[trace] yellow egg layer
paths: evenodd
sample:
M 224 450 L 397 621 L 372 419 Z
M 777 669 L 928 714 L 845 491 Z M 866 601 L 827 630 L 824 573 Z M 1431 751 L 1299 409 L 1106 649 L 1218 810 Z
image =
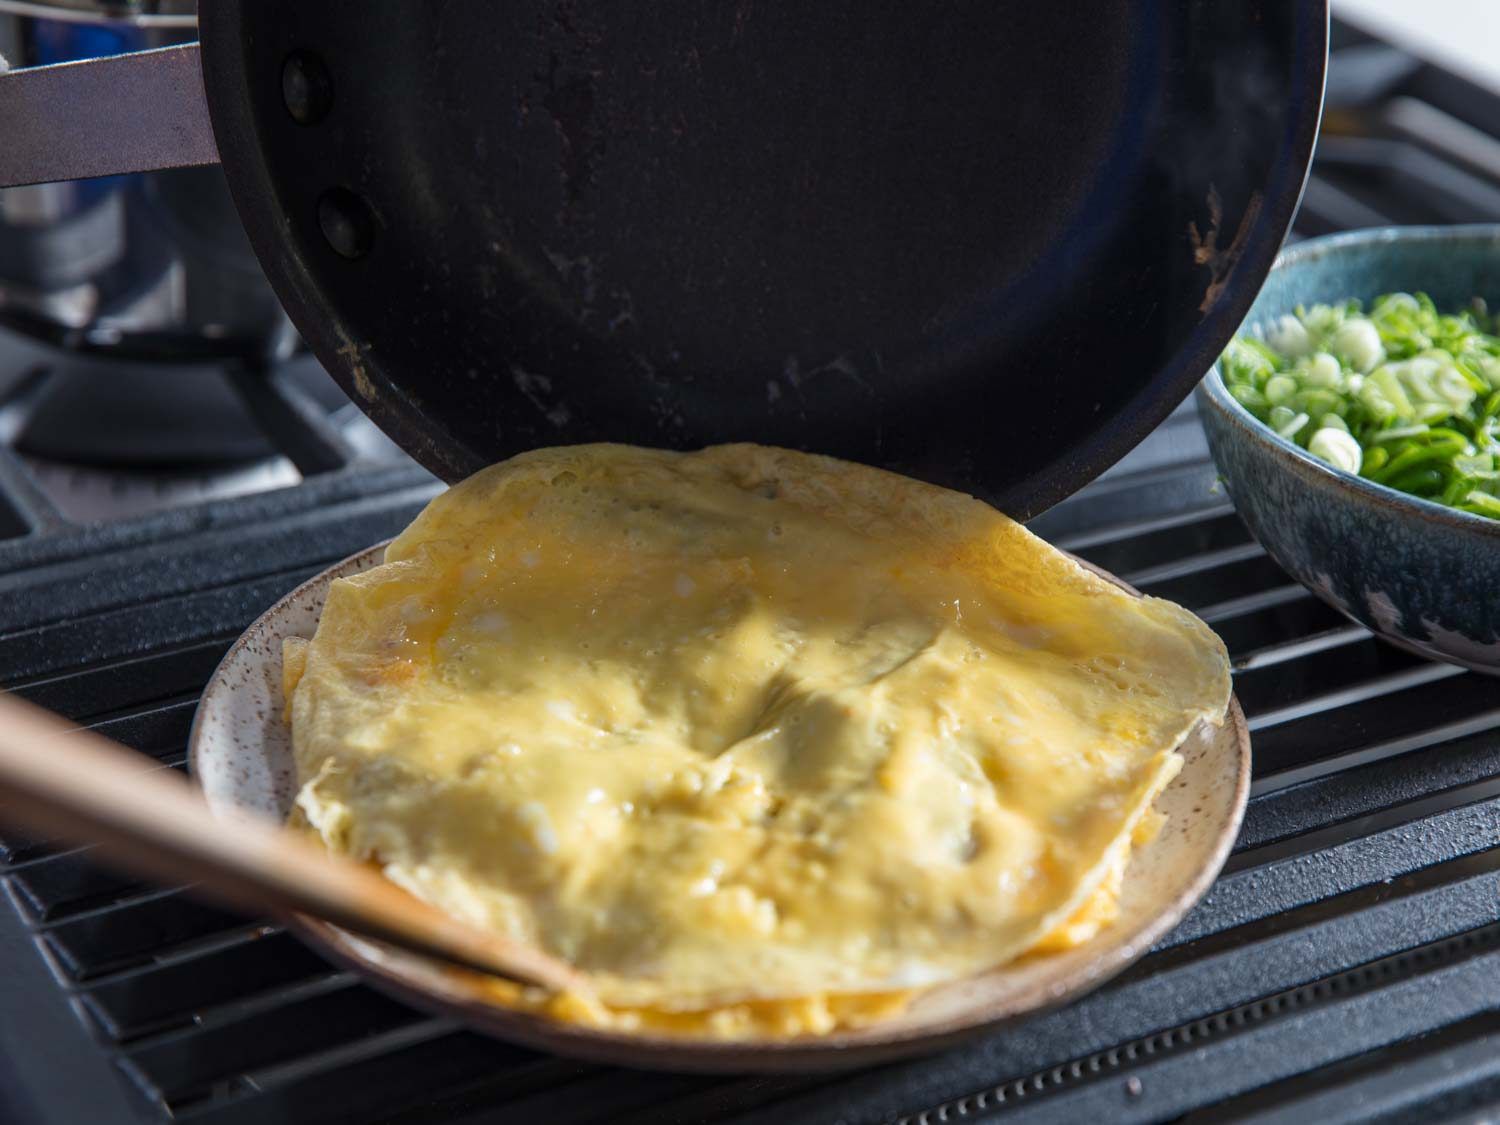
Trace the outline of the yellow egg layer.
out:
M 1212 631 L 1175 604 L 1125 595 L 978 500 L 881 471 L 782 450 L 732 445 L 684 455 L 615 445 L 535 451 L 484 471 L 435 499 L 370 572 L 333 583 L 316 637 L 287 660 L 301 814 L 331 848 L 377 863 L 399 885 L 463 918 L 549 950 L 586 973 L 595 997 L 548 1000 L 558 1017 L 730 1035 L 814 1034 L 896 1012 L 914 990 L 981 970 L 1038 947 L 1086 939 L 1108 922 L 1131 835 L 1178 764 L 1174 748 L 1197 721 L 1222 717 L 1229 691 L 1227 655 Z

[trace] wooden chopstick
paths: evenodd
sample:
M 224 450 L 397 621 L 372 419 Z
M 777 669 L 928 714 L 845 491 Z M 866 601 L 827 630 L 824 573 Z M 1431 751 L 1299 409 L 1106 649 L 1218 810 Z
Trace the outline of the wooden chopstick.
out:
M 196 882 L 196 888 L 230 905 L 284 917 L 295 912 L 318 916 L 354 932 L 455 965 L 554 990 L 587 990 L 579 975 L 562 961 L 503 937 L 481 931 L 422 902 L 363 865 L 328 852 L 286 830 L 248 813 L 229 821 L 212 813 L 185 777 L 95 733 L 71 728 L 64 719 L 0 692 L 0 814 L 81 844 L 98 844 L 108 862 L 162 882 Z

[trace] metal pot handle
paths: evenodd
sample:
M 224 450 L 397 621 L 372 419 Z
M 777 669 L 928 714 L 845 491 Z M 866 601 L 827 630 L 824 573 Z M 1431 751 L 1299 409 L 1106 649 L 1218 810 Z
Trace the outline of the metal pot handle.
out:
M 217 163 L 219 156 L 206 105 L 198 43 L 147 51 L 8 71 L 0 65 L 0 187 Z

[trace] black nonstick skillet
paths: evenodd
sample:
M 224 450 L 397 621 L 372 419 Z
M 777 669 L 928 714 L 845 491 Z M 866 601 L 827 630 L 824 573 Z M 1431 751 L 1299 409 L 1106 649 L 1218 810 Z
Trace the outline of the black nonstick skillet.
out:
M 602 439 L 678 447 L 749 438 L 880 464 L 982 494 L 1019 518 L 1033 515 L 1106 469 L 1179 403 L 1234 330 L 1267 272 L 1298 202 L 1319 120 L 1326 53 L 1326 0 L 1123 0 L 1117 3 L 1017 0 L 701 0 L 632 4 L 585 0 L 204 0 L 200 45 L 0 76 L 0 184 L 221 160 L 260 261 L 298 328 L 358 404 L 418 459 L 449 480 L 527 447 Z

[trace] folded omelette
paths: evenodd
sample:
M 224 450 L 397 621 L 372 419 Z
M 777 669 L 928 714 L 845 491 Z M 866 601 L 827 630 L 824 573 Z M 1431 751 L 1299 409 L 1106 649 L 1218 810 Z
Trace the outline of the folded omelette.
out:
M 564 1015 L 603 1022 L 610 1013 L 655 1013 L 658 1027 L 708 1012 L 731 1034 L 766 1026 L 816 1032 L 888 1013 L 915 990 L 1088 938 L 1106 921 L 1129 849 L 1180 763 L 1174 749 L 1199 720 L 1221 721 L 1231 689 L 1225 648 L 1200 620 L 1171 602 L 1127 595 L 977 499 L 872 468 L 775 448 L 733 444 L 690 453 L 594 445 L 533 451 L 481 472 L 434 499 L 371 571 L 333 583 L 314 639 L 287 649 L 288 699 L 299 779 L 298 814 L 332 849 L 378 864 L 394 882 L 455 915 L 545 949 L 582 970 L 595 996 Z

